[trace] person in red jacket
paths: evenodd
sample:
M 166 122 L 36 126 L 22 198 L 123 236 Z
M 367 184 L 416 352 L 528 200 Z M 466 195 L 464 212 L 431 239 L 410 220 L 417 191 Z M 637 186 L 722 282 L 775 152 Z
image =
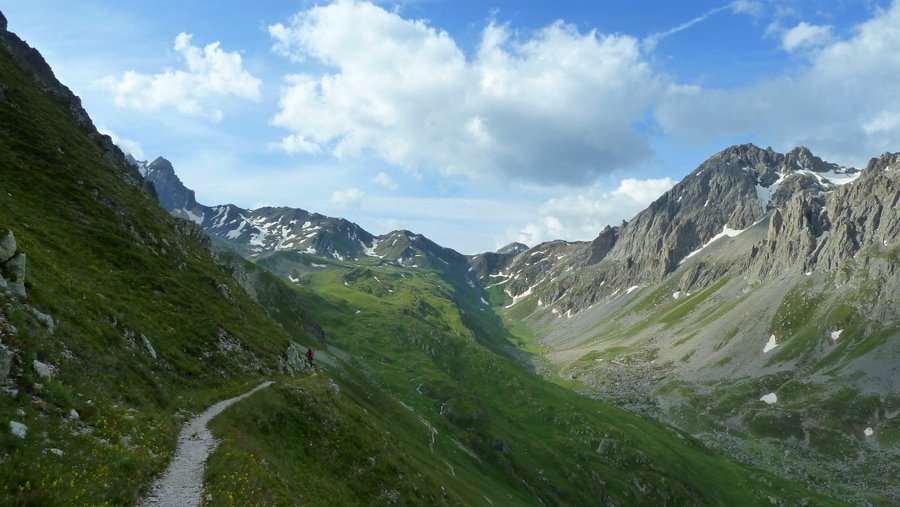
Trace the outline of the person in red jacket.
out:
M 314 367 L 313 362 L 315 355 L 314 351 L 310 348 L 308 348 L 306 355 L 308 363 L 310 367 Z

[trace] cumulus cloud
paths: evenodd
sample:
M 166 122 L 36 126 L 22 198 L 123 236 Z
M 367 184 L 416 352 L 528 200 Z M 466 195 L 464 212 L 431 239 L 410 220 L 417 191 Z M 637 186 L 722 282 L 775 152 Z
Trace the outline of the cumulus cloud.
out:
M 313 145 L 343 158 L 369 152 L 409 171 L 434 171 L 447 175 L 502 177 L 539 182 L 584 183 L 605 172 L 637 166 L 653 156 L 648 137 L 635 128 L 666 89 L 664 80 L 650 68 L 641 52 L 640 41 L 630 36 L 580 32 L 574 26 L 559 22 L 525 35 L 493 22 L 484 29 L 476 53 L 468 58 L 447 33 L 436 29 L 424 21 L 407 19 L 367 2 L 340 0 L 300 12 L 287 23 L 269 26 L 274 50 L 296 61 L 315 60 L 332 69 L 324 74 L 294 74 L 286 78 L 274 124 L 290 131 L 283 144 L 288 151 L 311 151 Z M 291 136 L 305 140 L 301 149 L 291 150 Z
M 675 181 L 668 177 L 659 179 L 647 179 L 641 180 L 630 178 L 622 180 L 615 189 L 609 190 L 596 185 L 579 192 L 546 201 L 539 209 L 540 218 L 527 224 L 519 230 L 508 235 L 501 243 L 513 240 L 533 246 L 541 242 L 561 238 L 589 240 L 594 238 L 605 225 L 615 225 L 624 220 L 628 220 L 673 186 Z
M 359 207 L 362 203 L 365 196 L 364 192 L 356 188 L 349 188 L 347 189 L 334 191 L 331 197 L 331 202 L 336 205 L 343 208 L 352 207 Z
M 138 142 L 128 139 L 120 137 L 113 132 L 102 125 L 97 127 L 98 132 L 102 134 L 110 137 L 114 144 L 116 144 L 124 153 L 129 154 L 136 160 L 146 160 L 145 155 Z
M 800 49 L 824 45 L 833 39 L 833 27 L 829 25 L 813 25 L 805 22 L 801 22 L 793 28 L 785 30 L 782 36 L 781 46 L 785 51 L 790 52 Z
M 218 121 L 224 115 L 217 105 L 220 99 L 231 96 L 252 100 L 259 100 L 261 81 L 243 69 L 241 55 L 236 52 L 225 52 L 217 41 L 202 48 L 191 44 L 192 35 L 182 32 L 175 39 L 174 46 L 185 66 L 184 70 L 167 70 L 158 74 L 143 74 L 133 71 L 125 72 L 121 77 L 105 76 L 99 83 L 113 93 L 115 102 L 118 106 L 145 111 L 156 111 L 167 106 L 173 107 L 180 113 L 206 116 Z
M 831 42 L 808 54 L 806 65 L 787 76 L 765 80 L 736 89 L 707 89 L 696 86 L 671 86 L 666 98 L 657 109 L 657 119 L 667 133 L 681 139 L 688 139 L 703 144 L 724 136 L 752 135 L 782 150 L 799 145 L 808 146 L 820 156 L 843 164 L 864 165 L 869 157 L 898 148 L 897 141 L 900 137 L 900 98 L 895 89 L 900 78 L 900 2 L 895 2 L 890 8 L 879 12 L 871 19 L 857 26 L 849 38 Z

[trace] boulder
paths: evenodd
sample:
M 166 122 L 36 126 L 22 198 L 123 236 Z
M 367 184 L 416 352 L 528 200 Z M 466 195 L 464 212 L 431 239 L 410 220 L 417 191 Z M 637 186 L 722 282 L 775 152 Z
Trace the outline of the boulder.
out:
M 14 421 L 10 421 L 9 425 L 11 434 L 22 439 L 26 438 L 28 427 L 22 423 Z
M 0 263 L 8 261 L 15 253 L 17 248 L 15 238 L 13 232 L 4 228 L 0 228 Z
M 18 252 L 11 257 L 10 259 L 3 263 L 0 269 L 0 274 L 5 278 L 8 283 L 8 290 L 14 294 L 21 297 L 25 297 L 25 273 L 26 257 L 24 253 Z
M 52 366 L 34 359 L 32 364 L 34 371 L 42 378 L 48 379 L 54 377 L 54 370 Z
M 31 309 L 31 310 L 36 319 L 45 327 L 46 327 L 51 335 L 55 332 L 55 323 L 54 319 L 50 316 L 41 312 L 34 308 Z
M 147 352 L 153 360 L 157 360 L 157 354 L 153 346 L 147 337 L 143 335 L 141 335 L 142 344 Z

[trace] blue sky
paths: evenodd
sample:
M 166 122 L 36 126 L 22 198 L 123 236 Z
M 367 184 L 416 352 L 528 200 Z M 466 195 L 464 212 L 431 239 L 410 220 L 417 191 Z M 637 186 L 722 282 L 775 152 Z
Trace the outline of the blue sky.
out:
M 745 141 L 784 151 L 801 144 L 830 161 L 858 167 L 881 152 L 900 150 L 900 3 L 885 0 L 682 2 L 544 2 L 416 0 L 371 3 L 347 0 L 331 2 L 285 1 L 248 2 L 0 0 L 11 29 L 42 52 L 61 80 L 80 96 L 96 124 L 128 151 L 146 159 L 165 156 L 203 204 L 234 203 L 243 206 L 288 205 L 354 220 L 375 234 L 406 227 L 465 253 L 492 250 L 513 240 L 532 244 L 549 239 L 590 240 L 605 225 L 627 220 L 717 150 Z

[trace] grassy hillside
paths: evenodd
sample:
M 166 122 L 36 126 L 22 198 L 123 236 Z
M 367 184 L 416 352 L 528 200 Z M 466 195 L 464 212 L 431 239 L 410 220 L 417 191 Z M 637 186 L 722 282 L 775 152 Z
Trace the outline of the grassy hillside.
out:
M 0 225 L 14 232 L 19 250 L 27 255 L 26 300 L 0 294 L 1 342 L 15 351 L 11 374 L 0 396 L 0 503 L 47 505 L 130 504 L 165 463 L 173 447 L 180 410 L 196 410 L 269 372 L 292 338 L 234 283 L 188 226 L 164 213 L 118 153 L 109 150 L 91 127 L 77 123 L 65 101 L 43 88 L 0 48 Z M 41 378 L 32 366 L 34 359 L 53 367 L 54 378 Z M 11 435 L 8 424 L 13 421 L 28 426 L 25 439 Z M 39 319 L 40 313 L 51 316 L 53 325 Z
M 712 454 L 702 444 L 687 435 L 582 396 L 525 372 L 517 362 L 498 351 L 509 338 L 488 309 L 471 307 L 469 295 L 458 292 L 438 272 L 385 265 L 359 266 L 347 265 L 309 274 L 301 281 L 303 291 L 311 288 L 328 302 L 317 314 L 331 343 L 350 355 L 314 378 L 295 379 L 224 414 L 212 425 L 227 439 L 213 457 L 208 479 L 215 504 L 233 496 L 249 503 L 266 498 L 302 498 L 312 504 L 328 504 L 308 492 L 320 490 L 353 503 L 371 503 L 393 498 L 409 503 L 560 505 L 698 503 L 715 504 L 768 504 L 770 497 L 795 504 L 804 500 L 829 503 L 792 484 Z M 236 463 L 247 463 L 248 477 L 233 477 Z M 321 466 L 323 453 L 343 466 Z M 359 422 L 349 427 L 339 422 L 347 417 Z

